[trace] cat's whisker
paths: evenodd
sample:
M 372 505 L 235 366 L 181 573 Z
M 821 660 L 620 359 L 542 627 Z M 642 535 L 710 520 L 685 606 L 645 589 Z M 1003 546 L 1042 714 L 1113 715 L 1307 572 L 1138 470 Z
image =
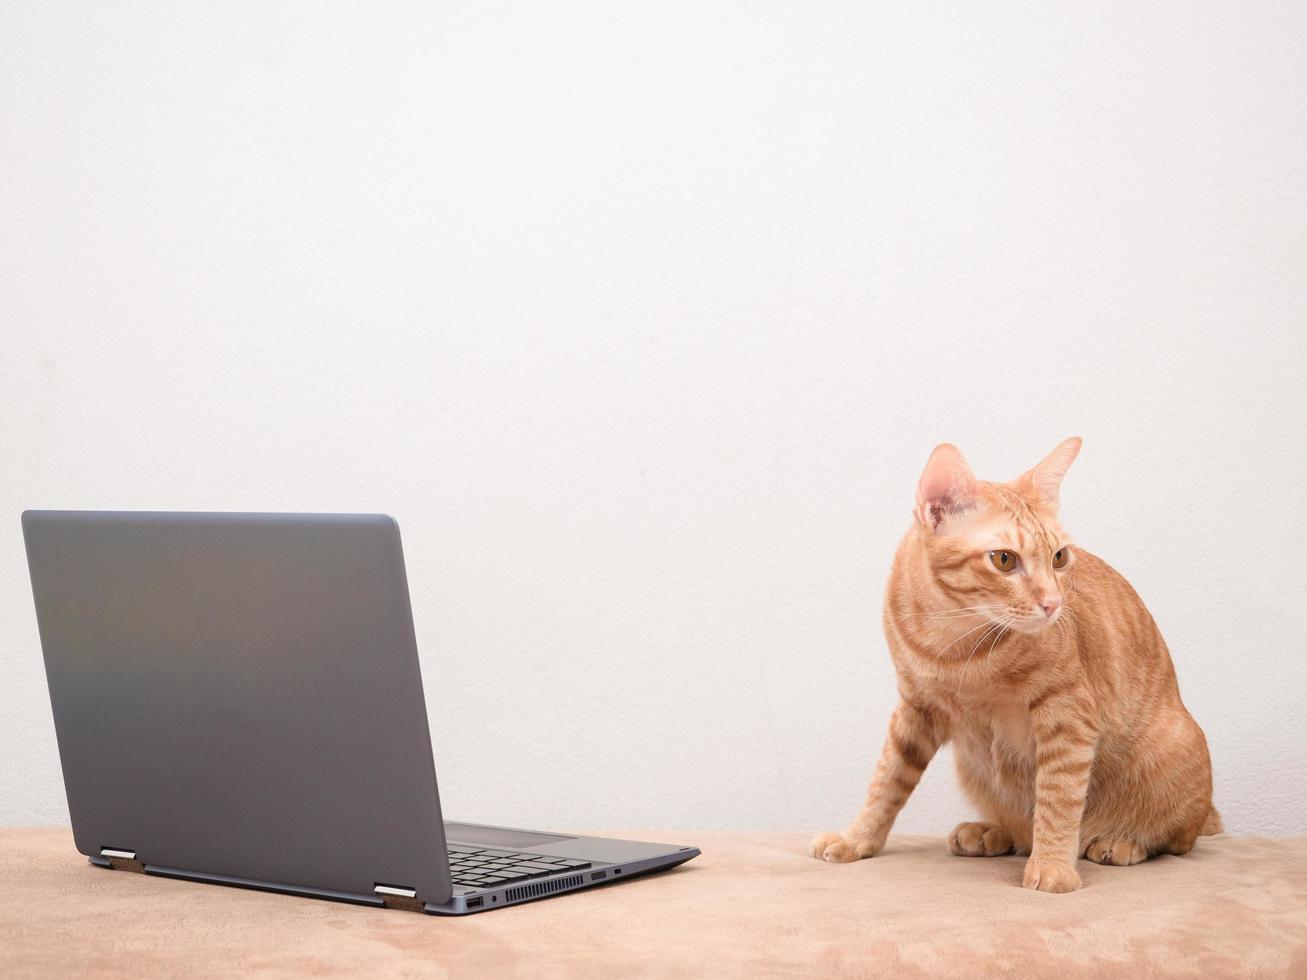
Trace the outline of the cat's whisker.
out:
M 991 642 L 989 653 L 992 653 L 994 648 L 999 640 L 1010 631 L 1010 626 L 1005 624 L 1000 629 L 998 633 Z
M 998 611 L 1002 608 L 1001 604 L 989 603 L 975 606 L 961 607 L 937 611 L 930 611 L 918 613 L 907 613 L 903 615 L 913 618 L 961 618 Z
M 936 654 L 942 656 L 947 649 L 970 634 L 992 625 L 996 621 L 992 620 L 989 620 L 967 630 L 946 644 L 936 649 Z
M 979 647 L 995 628 L 999 630 L 1005 629 L 1007 624 L 1011 619 L 1008 615 L 990 622 L 990 629 L 981 635 L 973 646 L 963 666 L 959 680 L 958 691 L 960 693 L 964 684 L 969 665 L 975 653 Z
M 1063 625 L 1064 631 L 1069 631 L 1072 637 L 1078 637 L 1078 622 L 1076 614 L 1069 606 L 1069 600 L 1064 600 L 1062 609 L 1062 613 L 1058 621 L 1059 625 Z
M 1010 616 L 1005 615 L 989 621 L 990 629 L 985 631 L 975 642 L 968 655 L 967 664 L 968 664 L 981 644 L 990 636 L 993 631 L 1003 628 L 1012 621 Z M 964 672 L 967 665 L 964 665 Z
M 988 621 L 965 631 L 947 643 L 937 647 L 934 652 L 938 656 L 942 657 L 948 649 L 971 634 L 988 626 Z

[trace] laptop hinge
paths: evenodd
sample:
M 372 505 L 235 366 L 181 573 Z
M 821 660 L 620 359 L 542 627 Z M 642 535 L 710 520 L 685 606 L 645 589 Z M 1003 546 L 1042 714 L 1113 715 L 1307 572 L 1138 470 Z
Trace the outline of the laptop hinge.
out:
M 136 859 L 136 851 L 117 848 L 101 847 L 100 852 L 101 857 L 107 859 L 109 867 L 113 869 L 140 873 L 144 871 L 144 864 Z
M 382 901 L 386 908 L 420 912 L 424 910 L 422 902 L 416 899 L 416 889 L 408 887 L 379 883 L 374 883 L 374 892 Z

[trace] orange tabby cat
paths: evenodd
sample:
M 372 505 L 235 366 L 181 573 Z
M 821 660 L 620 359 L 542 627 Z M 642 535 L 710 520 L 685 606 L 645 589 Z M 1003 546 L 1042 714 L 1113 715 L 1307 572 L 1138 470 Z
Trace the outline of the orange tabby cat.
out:
M 1071 437 L 1032 470 L 1008 484 L 977 481 L 957 448 L 944 443 L 934 451 L 919 482 L 914 525 L 897 550 L 884 604 L 884 627 L 898 675 L 900 697 L 864 808 L 846 832 L 821 835 L 813 842 L 812 855 L 837 863 L 879 853 L 896 816 L 940 745 L 952 740 L 961 784 L 984 820 L 959 824 L 947 844 L 958 856 L 1029 855 L 1022 884 L 1046 892 L 1067 892 L 1082 885 L 1074 864 L 1080 855 L 1100 864 L 1132 865 L 1158 853 L 1184 854 L 1199 835 L 1221 832 L 1220 820 L 1211 803 L 1211 766 L 1204 734 L 1182 704 L 1167 647 L 1147 609 L 1125 579 L 1099 558 L 1073 546 L 1057 519 L 1060 483 L 1082 444 Z

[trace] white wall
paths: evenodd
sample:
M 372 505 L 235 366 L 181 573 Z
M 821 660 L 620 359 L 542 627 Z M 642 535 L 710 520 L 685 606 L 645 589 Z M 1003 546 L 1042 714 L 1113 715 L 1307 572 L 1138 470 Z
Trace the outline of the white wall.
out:
M 5 3 L 0 22 L 0 822 L 67 820 L 17 517 L 23 507 L 387 510 L 403 525 L 443 792 L 450 815 L 540 826 L 841 828 L 859 804 L 895 693 L 878 611 L 889 555 L 908 521 L 917 472 L 936 441 L 958 442 L 983 477 L 1010 478 L 1072 432 L 1087 440 L 1063 493 L 1069 528 L 1132 579 L 1171 642 L 1185 697 L 1213 744 L 1218 804 L 1237 833 L 1307 833 L 1303 379 L 1307 309 L 1307 9 L 1301 4 L 648 4 L 320 4 Z M 935 765 L 899 827 L 943 831 L 966 814 L 947 763 Z

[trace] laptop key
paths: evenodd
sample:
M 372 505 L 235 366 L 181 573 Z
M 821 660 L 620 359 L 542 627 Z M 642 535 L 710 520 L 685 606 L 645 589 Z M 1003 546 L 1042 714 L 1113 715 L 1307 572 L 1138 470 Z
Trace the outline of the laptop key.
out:
M 517 866 L 530 869 L 535 872 L 544 873 L 550 873 L 562 869 L 558 866 L 537 861 L 525 861 Z
M 526 865 L 518 865 L 507 869 L 509 872 L 526 877 L 538 877 L 545 876 L 552 873 L 551 871 L 537 867 Z

